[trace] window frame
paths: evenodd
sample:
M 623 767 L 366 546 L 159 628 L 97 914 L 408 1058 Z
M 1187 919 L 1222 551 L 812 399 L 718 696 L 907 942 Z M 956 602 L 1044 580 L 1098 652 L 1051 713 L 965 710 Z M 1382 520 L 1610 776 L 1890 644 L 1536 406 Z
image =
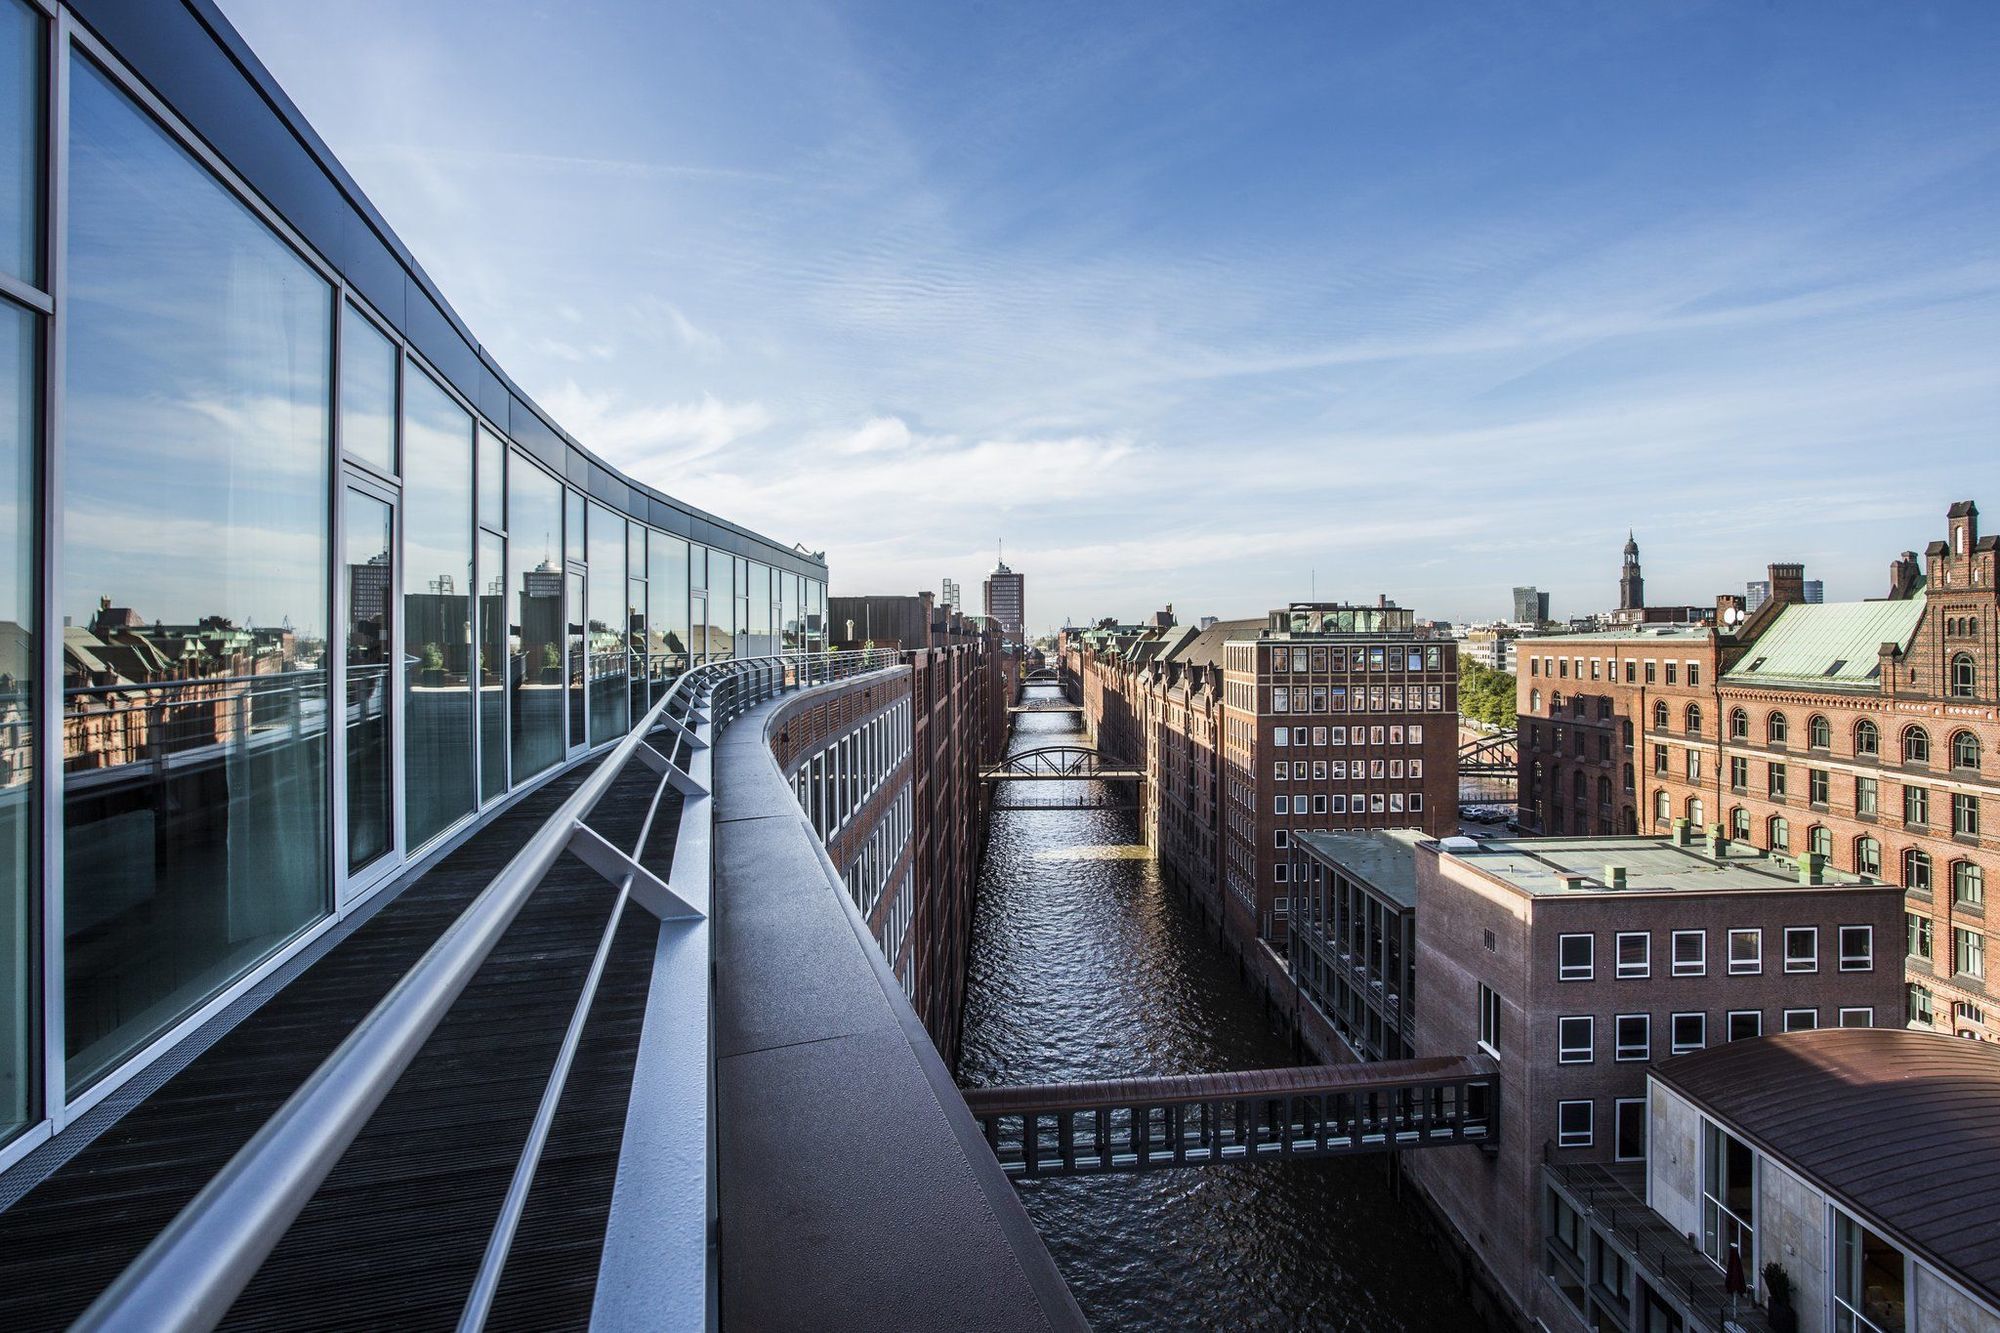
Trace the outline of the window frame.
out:
M 1557 1065 L 1583 1065 L 1595 1063 L 1595 1015 L 1559 1015 L 1556 1020 L 1557 1034 Z M 1581 1023 L 1584 1035 L 1581 1045 L 1572 1044 L 1569 1028 Z
M 1630 932 L 1616 932 L 1615 945 L 1615 974 L 1618 979 L 1645 979 L 1650 977 L 1650 951 L 1651 931 Z M 1624 957 L 1625 945 L 1628 940 L 1636 940 L 1641 944 L 1640 957 L 1637 962 L 1628 964 Z
M 1763 970 L 1762 948 L 1763 940 L 1763 931 L 1761 927 L 1728 927 L 1726 946 L 1726 975 L 1761 975 Z M 1742 939 L 1748 939 L 1755 946 L 1751 957 L 1739 960 L 1736 945 Z
M 1614 1018 L 1614 1063 L 1644 1062 L 1651 1060 L 1651 1014 L 1647 1012 L 1618 1014 Z M 1625 1025 L 1629 1022 L 1637 1022 L 1641 1031 L 1641 1039 L 1635 1044 L 1626 1042 Z
M 1874 970 L 1874 951 L 1873 926 L 1869 924 L 1843 924 L 1837 927 L 1837 970 L 1841 972 L 1868 972 Z M 1866 945 L 1864 953 L 1851 956 L 1856 960 L 1851 962 L 1848 947 L 1848 932 L 1859 932 Z
M 1562 983 L 1577 982 L 1588 982 L 1594 980 L 1594 933 L 1584 932 L 1567 932 L 1558 934 L 1558 981 Z M 1581 964 L 1566 961 L 1565 956 L 1570 942 L 1579 940 L 1584 942 L 1586 957 Z
M 1675 1011 L 1670 1018 L 1669 1045 L 1671 1054 L 1679 1055 L 1705 1049 L 1707 1045 L 1707 1011 Z M 1683 1020 L 1692 1020 L 1700 1026 L 1700 1040 L 1692 1044 L 1685 1043 L 1680 1040 L 1679 1030 Z
M 1819 927 L 1815 926 L 1788 926 L 1784 928 L 1784 949 L 1782 971 L 1787 974 L 1809 974 L 1818 972 Z M 1803 958 L 1795 958 L 1792 949 L 1793 940 L 1800 936 L 1811 940 L 1811 953 Z
M 1557 1148 L 1588 1148 L 1594 1146 L 1594 1099 L 1559 1099 L 1558 1104 L 1557 1129 Z M 1575 1107 L 1584 1107 L 1584 1126 L 1579 1130 L 1571 1130 L 1565 1127 L 1565 1119 L 1568 1112 Z
M 1670 975 L 1677 977 L 1697 977 L 1706 975 L 1706 929 L 1678 929 L 1671 932 Z M 1697 956 L 1684 963 L 1681 957 L 1680 943 L 1685 939 L 1694 939 L 1698 945 Z

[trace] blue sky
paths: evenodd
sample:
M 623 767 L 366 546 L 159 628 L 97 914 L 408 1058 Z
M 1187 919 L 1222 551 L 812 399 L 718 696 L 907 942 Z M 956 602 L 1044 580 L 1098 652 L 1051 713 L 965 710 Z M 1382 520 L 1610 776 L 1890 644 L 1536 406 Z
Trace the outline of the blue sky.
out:
M 1653 601 L 1705 601 L 1782 559 L 1802 559 L 1835 598 L 1881 595 L 1892 555 L 1941 535 L 1948 502 L 1976 497 L 2000 518 L 2000 16 L 1994 3 L 1466 4 L 727 4 L 221 0 L 226 11 L 501 362 L 578 437 L 636 476 L 773 535 L 829 551 L 836 592 L 910 591 L 951 576 L 976 589 L 999 537 L 1027 579 L 1030 625 L 1142 613 L 1170 599 L 1182 615 L 1251 613 L 1307 595 L 1395 600 L 1452 620 L 1499 616 L 1515 582 L 1551 589 L 1559 616 L 1614 605 L 1619 546 L 1637 529 Z

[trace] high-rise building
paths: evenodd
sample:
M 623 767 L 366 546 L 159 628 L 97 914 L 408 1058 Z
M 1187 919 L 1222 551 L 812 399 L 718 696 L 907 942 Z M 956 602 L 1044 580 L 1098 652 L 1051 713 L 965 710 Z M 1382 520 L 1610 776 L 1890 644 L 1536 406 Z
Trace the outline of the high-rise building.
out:
M 1772 583 L 1767 579 L 1746 582 L 1745 614 L 1753 613 L 1770 598 Z M 1824 588 L 1822 580 L 1806 580 L 1803 584 L 1803 601 L 1807 604 L 1824 604 Z
M 1550 620 L 1550 595 L 1532 586 L 1515 586 L 1513 590 L 1513 623 L 1541 624 Z
M 985 614 L 999 623 L 1004 638 L 1018 642 L 1023 633 L 1024 615 L 1024 575 L 1008 568 L 1003 559 L 999 560 L 994 571 L 985 579 L 984 590 Z

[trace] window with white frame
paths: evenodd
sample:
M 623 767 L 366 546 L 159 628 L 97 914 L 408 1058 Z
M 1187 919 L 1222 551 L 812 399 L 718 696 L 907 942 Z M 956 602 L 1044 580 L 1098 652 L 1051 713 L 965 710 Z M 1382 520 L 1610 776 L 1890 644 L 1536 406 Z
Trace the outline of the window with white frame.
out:
M 1819 931 L 1815 926 L 1785 927 L 1784 940 L 1785 946 L 1784 971 L 1788 973 L 1811 973 L 1817 971 L 1818 963 L 1817 958 Z
M 1840 971 L 1870 971 L 1873 966 L 1873 936 L 1872 925 L 1841 925 L 1838 932 L 1838 966 Z
M 1593 1063 L 1594 1059 L 1594 1017 L 1586 1016 L 1562 1016 L 1558 1018 L 1558 1063 L 1563 1064 Z
M 1671 1054 L 1678 1055 L 1702 1049 L 1706 1046 L 1706 1012 L 1682 1012 L 1671 1015 Z
M 1482 983 L 1478 987 L 1477 995 L 1479 1008 L 1479 1045 L 1490 1055 L 1499 1059 L 1501 1031 L 1501 999 L 1496 991 Z
M 1833 1283 L 1834 1327 L 1859 1333 L 1903 1333 L 1908 1312 L 1906 1283 L 1909 1267 L 1906 1255 L 1886 1239 L 1838 1209 L 1833 1207 Z
M 1728 948 L 1727 971 L 1732 975 L 1761 974 L 1761 954 L 1762 932 L 1760 928 L 1731 928 L 1728 932 Z
M 1874 1011 L 1872 1007 L 1843 1007 L 1838 1010 L 1837 1025 L 1844 1028 L 1857 1027 L 1874 1027 Z
M 1615 1021 L 1615 1059 L 1620 1062 L 1643 1061 L 1650 1059 L 1650 1015 L 1643 1013 L 1617 1015 Z
M 1591 1147 L 1594 1136 L 1594 1102 L 1590 1100 L 1561 1100 L 1558 1106 L 1558 1146 L 1564 1148 Z
M 1565 934 L 1559 936 L 1558 979 L 1563 982 L 1592 980 L 1594 973 L 1594 936 L 1590 934 Z
M 1677 930 L 1672 933 L 1672 976 L 1705 976 L 1705 930 Z
M 1620 978 L 1647 978 L 1650 974 L 1650 932 L 1619 932 L 1616 937 L 1617 947 L 1616 975 Z
M 1757 1272 L 1755 1240 L 1756 1214 L 1756 1168 L 1754 1151 L 1745 1143 L 1728 1134 L 1712 1122 L 1702 1120 L 1702 1177 L 1703 1183 L 1702 1250 L 1720 1268 L 1726 1268 L 1731 1250 L 1736 1252 L 1745 1275 Z
M 1732 1042 L 1762 1036 L 1763 1014 L 1758 1010 L 1729 1011 L 1726 1017 L 1727 1040 Z
M 1782 1032 L 1810 1031 L 1818 1028 L 1818 1016 L 1816 1008 L 1787 1008 L 1782 1013 L 1781 1028 Z
M 1644 1160 L 1647 1134 L 1647 1104 L 1643 1098 L 1619 1098 L 1614 1103 L 1614 1160 L 1623 1162 Z

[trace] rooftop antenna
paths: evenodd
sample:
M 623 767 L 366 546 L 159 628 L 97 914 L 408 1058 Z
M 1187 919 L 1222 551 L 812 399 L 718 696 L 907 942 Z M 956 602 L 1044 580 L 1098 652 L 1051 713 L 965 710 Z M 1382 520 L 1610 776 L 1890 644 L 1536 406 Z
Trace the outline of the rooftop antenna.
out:
M 1309 599 L 1316 602 L 1316 567 L 1309 572 L 1309 586 L 1310 590 Z

